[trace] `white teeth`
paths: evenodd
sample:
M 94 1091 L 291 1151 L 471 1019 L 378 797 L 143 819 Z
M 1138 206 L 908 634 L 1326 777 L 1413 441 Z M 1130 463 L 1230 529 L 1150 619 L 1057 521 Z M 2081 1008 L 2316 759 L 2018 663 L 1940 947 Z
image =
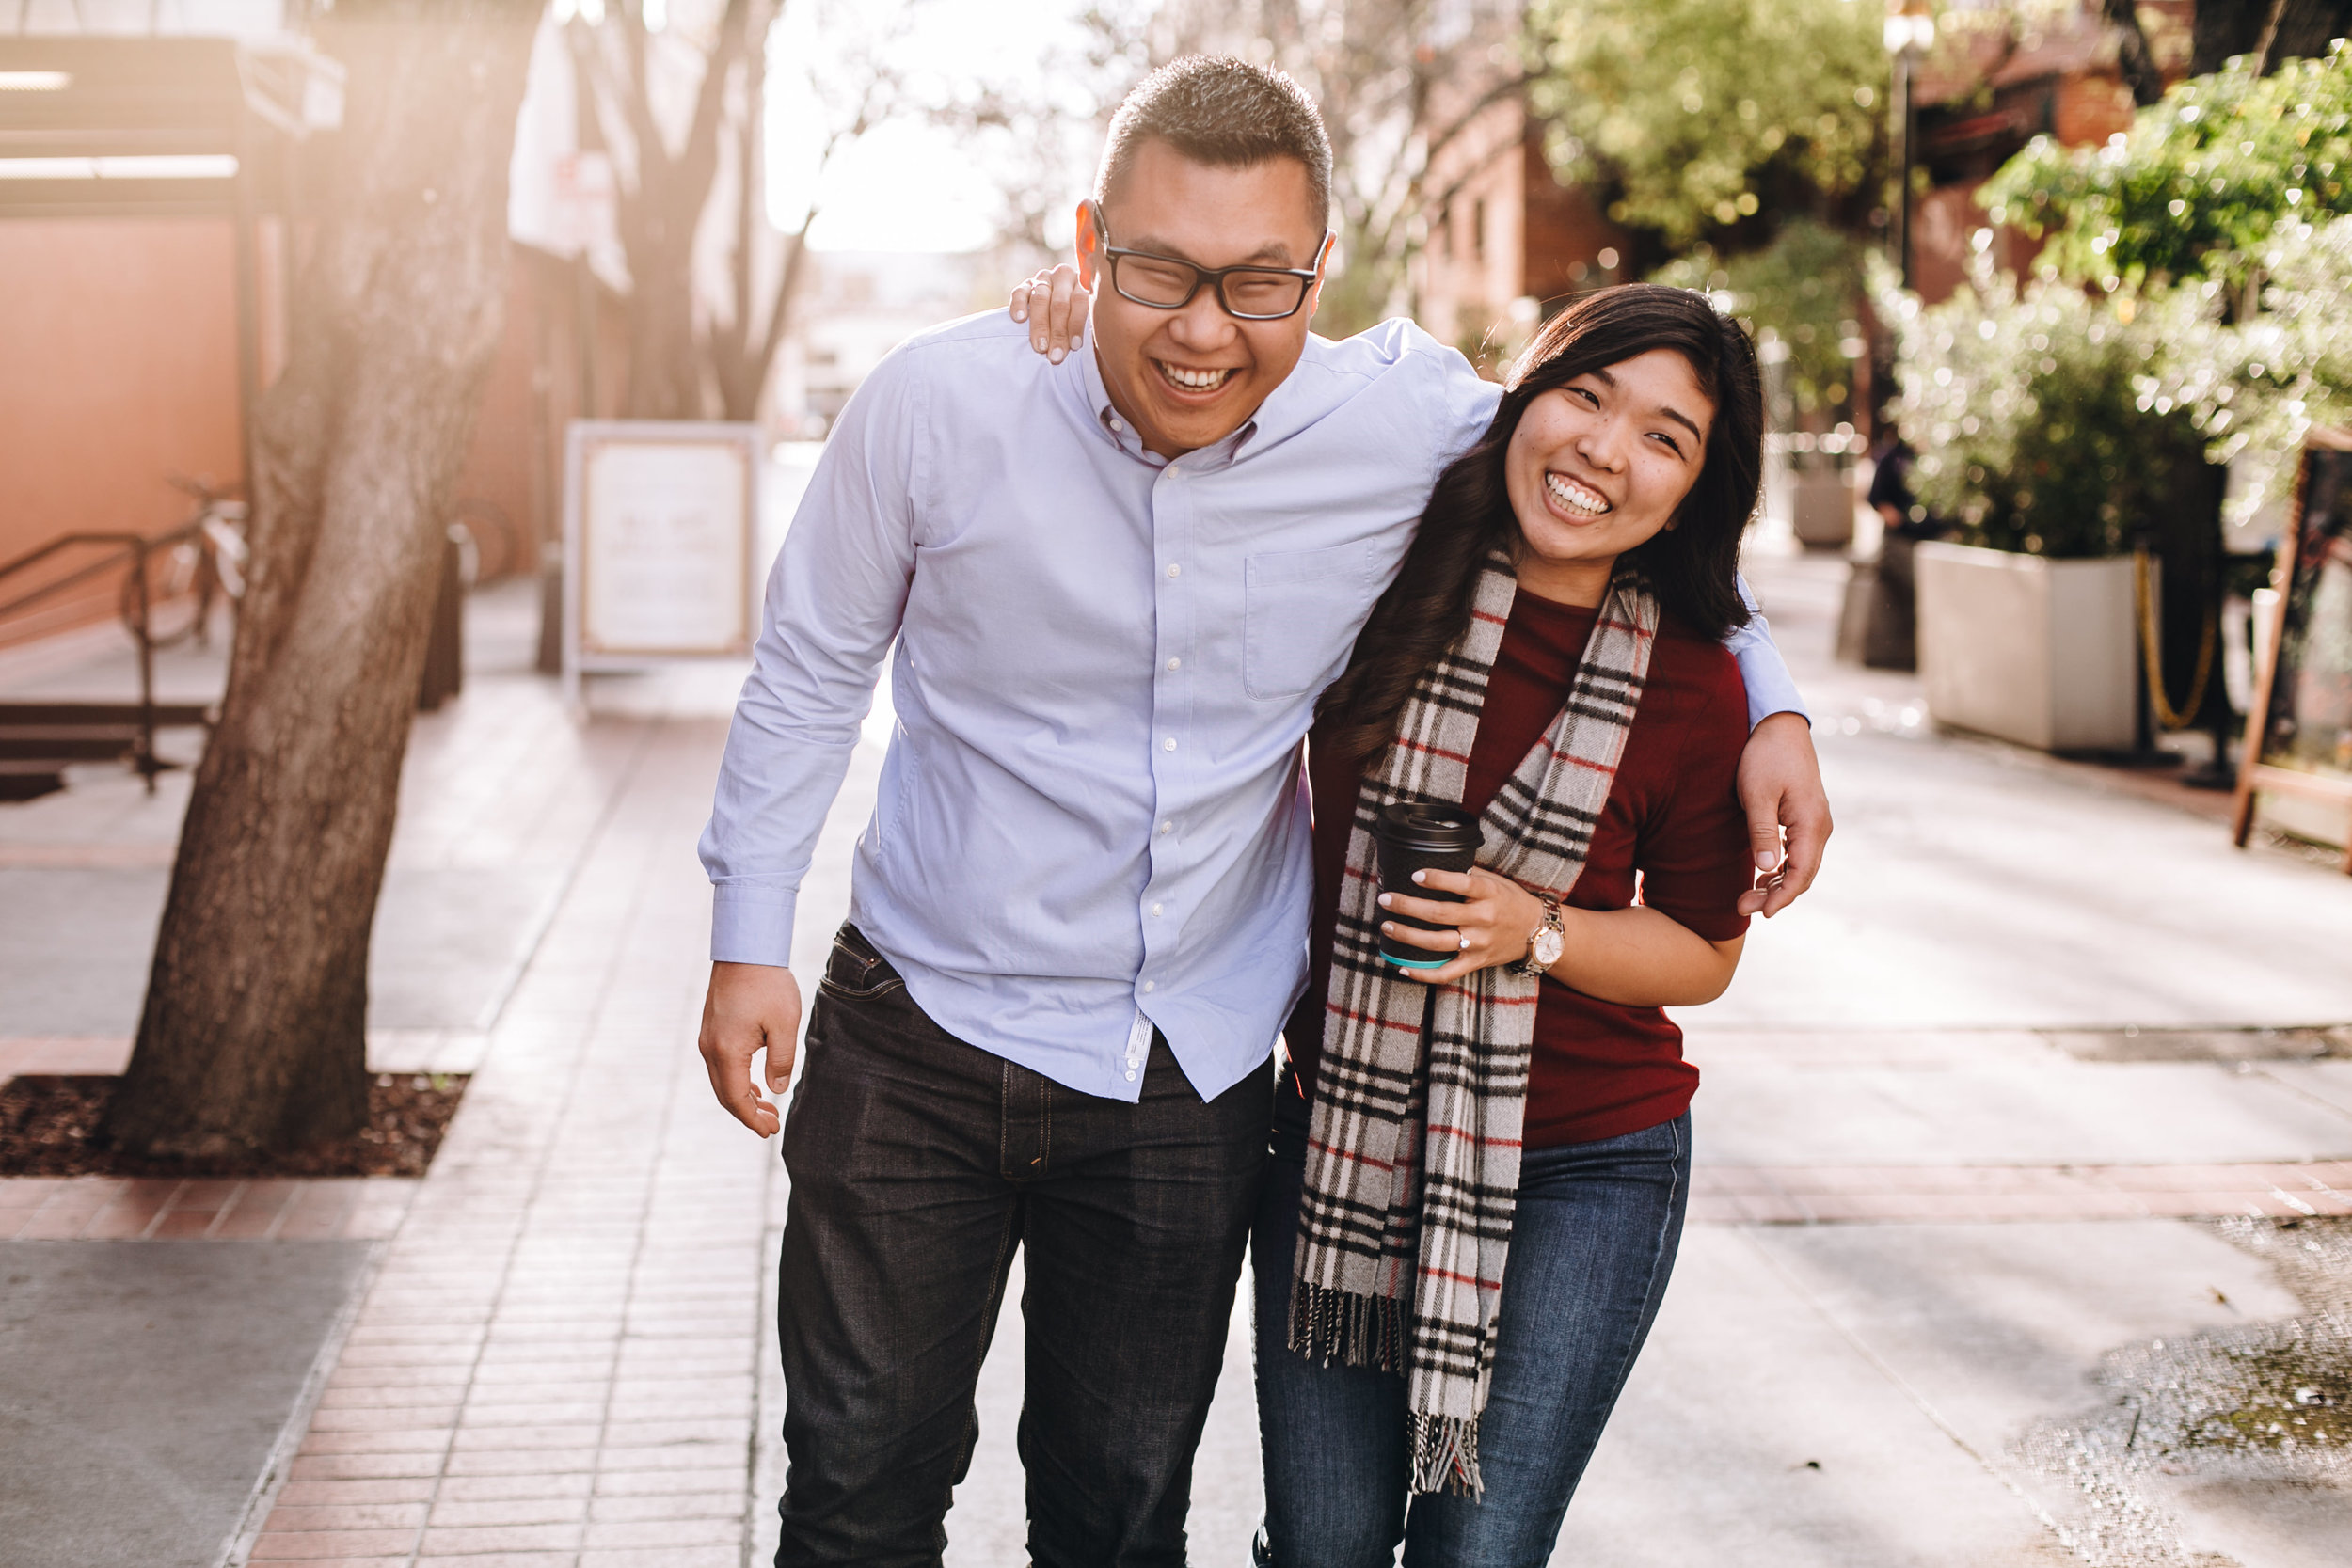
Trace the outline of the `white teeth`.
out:
M 1546 472 L 1545 483 L 1549 495 L 1565 509 L 1586 515 L 1598 515 L 1611 510 L 1610 503 L 1596 492 L 1579 483 L 1553 472 Z
M 1227 369 L 1192 369 L 1163 362 L 1156 362 L 1163 374 L 1174 385 L 1188 389 L 1209 389 L 1219 386 L 1232 372 Z

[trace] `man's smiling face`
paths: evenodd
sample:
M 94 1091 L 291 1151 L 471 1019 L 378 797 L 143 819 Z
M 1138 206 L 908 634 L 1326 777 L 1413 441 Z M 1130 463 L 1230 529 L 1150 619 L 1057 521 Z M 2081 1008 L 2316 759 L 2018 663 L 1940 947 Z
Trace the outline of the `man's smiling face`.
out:
M 1170 458 L 1213 444 L 1241 427 L 1295 367 L 1303 350 L 1321 279 L 1294 315 L 1277 320 L 1241 320 L 1228 313 L 1210 286 L 1178 309 L 1158 309 L 1122 297 L 1110 284 L 1104 245 L 1172 258 L 1210 270 L 1244 264 L 1286 269 L 1320 269 L 1324 231 L 1312 211 L 1309 170 L 1295 159 L 1278 157 L 1242 167 L 1215 166 L 1189 160 L 1160 140 L 1149 140 L 1099 207 L 1108 230 L 1107 242 L 1093 219 L 1094 204 L 1081 208 L 1077 242 L 1082 280 L 1092 291 L 1095 354 L 1112 403 L 1150 451 Z

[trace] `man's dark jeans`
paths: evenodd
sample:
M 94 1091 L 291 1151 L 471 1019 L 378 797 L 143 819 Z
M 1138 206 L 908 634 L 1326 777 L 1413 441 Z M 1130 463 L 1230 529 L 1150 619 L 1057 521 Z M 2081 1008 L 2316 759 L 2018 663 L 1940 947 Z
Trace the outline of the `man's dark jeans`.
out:
M 1081 1094 L 948 1036 L 912 1001 L 896 971 L 848 926 L 838 937 L 809 1021 L 802 1075 L 784 1131 L 790 1196 L 782 1251 L 779 1316 L 787 1403 L 784 1431 L 789 1458 L 778 1568 L 813 1564 L 918 1565 L 940 1562 L 951 1488 L 964 1477 L 978 1431 L 973 1395 L 1016 1246 L 1024 1250 L 1026 1386 L 1017 1442 L 1027 1475 L 1030 1559 L 1041 1568 L 1183 1564 L 1192 1463 L 1220 1369 L 1241 1260 L 1265 1159 L 1270 1077 L 1261 1070 L 1205 1104 L 1155 1037 L 1138 1105 Z
M 1675 1260 L 1688 1197 L 1691 1150 L 1689 1116 L 1613 1139 L 1525 1150 L 1501 1301 L 1490 1390 L 1478 1434 L 1485 1498 L 1438 1495 L 1408 1498 L 1406 1378 L 1364 1368 L 1323 1367 L 1289 1350 L 1286 1332 L 1303 1159 L 1304 1117 L 1288 1105 L 1276 1117 L 1276 1149 L 1259 1215 L 1255 1245 L 1258 1390 L 1267 1486 L 1267 1520 L 1257 1560 L 1282 1568 L 1387 1568 L 1402 1538 L 1405 1568 L 1538 1568 L 1550 1560 L 1566 1508 L 1655 1318 Z

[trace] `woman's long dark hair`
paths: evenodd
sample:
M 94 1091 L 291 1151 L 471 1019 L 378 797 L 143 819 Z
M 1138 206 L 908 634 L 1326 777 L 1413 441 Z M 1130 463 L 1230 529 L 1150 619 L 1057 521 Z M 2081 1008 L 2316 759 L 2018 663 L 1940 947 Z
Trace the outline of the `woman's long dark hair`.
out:
M 1696 292 L 1632 283 L 1597 292 L 1576 302 L 1548 322 L 1520 359 L 1487 433 L 1438 478 L 1396 579 L 1377 602 L 1344 670 L 1316 705 L 1323 742 L 1376 767 L 1418 678 L 1444 654 L 1469 622 L 1483 562 L 1498 549 L 1516 556 L 1520 532 L 1506 489 L 1505 456 L 1512 435 L 1531 402 L 1583 374 L 1661 348 L 1681 355 L 1716 408 L 1700 472 L 1670 527 L 1619 559 L 1644 572 L 1666 613 L 1708 637 L 1721 637 L 1748 618 L 1734 583 L 1740 538 L 1758 500 L 1764 401 L 1756 353 L 1744 330 Z

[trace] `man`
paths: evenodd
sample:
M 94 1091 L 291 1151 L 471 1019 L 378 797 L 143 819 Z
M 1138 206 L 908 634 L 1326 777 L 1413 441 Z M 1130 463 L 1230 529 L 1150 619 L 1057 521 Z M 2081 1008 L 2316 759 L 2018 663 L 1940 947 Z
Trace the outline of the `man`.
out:
M 1078 242 L 1089 283 L 1105 276 L 1091 353 L 1039 357 L 1018 323 L 980 317 L 919 335 L 884 360 L 843 412 L 770 583 L 766 628 L 738 710 L 703 854 L 716 884 L 712 972 L 701 1044 L 720 1101 L 763 1136 L 779 1123 L 751 1078 L 758 1050 L 771 1093 L 787 1086 L 802 998 L 787 964 L 795 895 L 891 641 L 897 727 L 853 878 L 852 910 L 824 973 L 784 1145 L 792 1181 L 780 1299 L 789 1463 L 778 1562 L 934 1563 L 977 1430 L 971 1398 L 1015 1246 L 1025 1249 L 1027 1382 L 1018 1444 L 1028 1475 L 1031 1560 L 1040 1566 L 1181 1563 L 1192 1456 L 1214 1389 L 1267 1134 L 1270 1046 L 1303 980 L 1310 865 L 1297 752 L 1313 706 L 1398 562 L 1438 468 L 1486 427 L 1494 397 L 1458 356 L 1401 322 L 1335 345 L 1307 335 L 1327 257 L 1329 151 L 1314 105 L 1286 78 L 1236 61 L 1191 59 L 1149 77 L 1117 116 Z M 1781 713 L 1753 741 L 1767 824 L 1785 809 L 1813 857 L 1828 824 L 1802 717 Z M 1742 640 L 1762 713 L 1794 706 L 1768 640 Z

